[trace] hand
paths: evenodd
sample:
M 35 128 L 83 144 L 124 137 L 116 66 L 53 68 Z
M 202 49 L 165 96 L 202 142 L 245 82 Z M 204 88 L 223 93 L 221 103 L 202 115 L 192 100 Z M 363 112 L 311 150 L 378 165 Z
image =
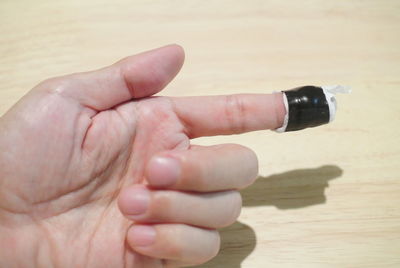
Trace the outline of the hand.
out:
M 213 257 L 219 250 L 219 237 L 215 229 L 233 223 L 240 213 L 241 199 L 237 190 L 251 184 L 257 176 L 257 159 L 252 151 L 242 146 L 230 144 L 205 147 L 190 145 L 190 139 L 201 136 L 238 133 L 260 129 L 277 128 L 282 125 L 284 110 L 281 94 L 175 98 L 150 96 L 160 91 L 180 70 L 184 57 L 183 50 L 178 46 L 173 45 L 126 58 L 111 66 L 93 72 L 74 74 L 45 81 L 31 91 L 0 119 L 0 239 L 2 247 L 0 254 L 0 267 L 172 267 L 203 263 Z

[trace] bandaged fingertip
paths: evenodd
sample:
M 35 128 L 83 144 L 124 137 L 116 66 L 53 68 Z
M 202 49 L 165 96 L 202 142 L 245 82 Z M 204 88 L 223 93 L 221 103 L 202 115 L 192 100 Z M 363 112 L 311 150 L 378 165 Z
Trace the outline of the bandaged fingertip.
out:
M 307 128 L 319 126 L 333 121 L 335 117 L 337 109 L 337 104 L 335 95 L 338 93 L 350 93 L 351 91 L 349 87 L 337 85 L 333 86 L 325 86 L 321 87 L 313 86 L 306 86 L 292 89 L 286 91 L 282 91 L 282 95 L 285 108 L 286 111 L 283 124 L 281 127 L 275 130 L 277 132 L 285 132 L 301 130 Z

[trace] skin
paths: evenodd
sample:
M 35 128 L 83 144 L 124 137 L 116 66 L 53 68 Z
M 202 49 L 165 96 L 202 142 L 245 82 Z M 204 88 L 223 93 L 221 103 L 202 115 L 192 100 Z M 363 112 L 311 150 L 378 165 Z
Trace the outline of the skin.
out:
M 239 133 L 263 129 L 274 129 L 282 126 L 284 111 L 281 94 L 243 95 L 174 98 L 168 97 L 149 97 L 164 88 L 178 73 L 185 59 L 182 47 L 171 45 L 126 58 L 108 67 L 91 72 L 68 75 L 44 81 L 26 95 L 0 119 L 0 239 L 2 246 L 0 253 L 0 267 L 179 267 L 204 263 L 216 255 L 219 249 L 219 236 L 216 229 L 233 223 L 240 214 L 241 200 L 238 190 L 253 183 L 257 175 L 257 158 L 251 150 L 239 145 L 227 144 L 205 147 L 191 145 L 190 140 L 195 137 Z

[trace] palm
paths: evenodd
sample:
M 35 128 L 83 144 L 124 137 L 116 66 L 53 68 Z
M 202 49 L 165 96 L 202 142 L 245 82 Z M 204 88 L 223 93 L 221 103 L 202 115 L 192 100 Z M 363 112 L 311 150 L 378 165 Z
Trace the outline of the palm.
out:
M 7 210 L 15 213 L 9 217 L 26 217 L 32 220 L 32 228 L 38 228 L 33 232 L 45 234 L 48 241 L 54 248 L 56 256 L 70 260 L 59 260 L 65 264 L 72 260 L 75 267 L 87 264 L 108 264 L 111 268 L 128 263 L 155 261 L 128 252 L 124 245 L 126 231 L 131 223 L 122 216 L 118 209 L 116 200 L 120 188 L 124 185 L 143 182 L 143 170 L 147 159 L 156 152 L 177 148 L 187 148 L 190 140 L 183 132 L 183 128 L 174 112 L 168 98 L 159 97 L 143 99 L 139 101 L 126 103 L 115 108 L 98 113 L 87 108 L 80 110 L 63 98 L 51 95 L 42 99 L 46 110 L 28 114 L 29 118 L 21 118 L 20 123 L 13 127 L 16 137 L 9 137 L 15 142 L 2 144 L 2 152 L 15 152 L 9 157 L 1 155 L 0 161 L 6 168 L 4 172 L 9 195 L 20 197 L 17 202 L 8 202 Z M 64 252 L 67 244 L 70 253 Z M 7 174 L 7 170 L 14 171 L 13 174 Z M 75 238 L 69 237 L 72 232 Z

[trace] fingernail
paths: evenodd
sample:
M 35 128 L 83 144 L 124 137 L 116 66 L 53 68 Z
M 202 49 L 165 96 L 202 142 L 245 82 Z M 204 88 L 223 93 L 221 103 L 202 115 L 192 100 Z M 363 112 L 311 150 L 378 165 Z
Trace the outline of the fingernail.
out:
M 150 162 L 148 168 L 148 177 L 149 183 L 153 186 L 162 187 L 166 187 L 175 184 L 179 177 L 181 172 L 180 167 L 180 163 L 177 159 L 170 157 L 154 157 Z
M 128 236 L 129 236 L 129 241 L 132 247 L 133 246 L 149 246 L 153 244 L 155 242 L 156 238 L 156 232 L 154 228 L 155 227 L 142 225 L 137 225 L 130 228 Z
M 132 188 L 128 193 L 128 205 L 125 212 L 126 213 L 133 216 L 136 215 L 144 214 L 147 210 L 150 202 L 150 196 L 149 191 L 145 188 Z

